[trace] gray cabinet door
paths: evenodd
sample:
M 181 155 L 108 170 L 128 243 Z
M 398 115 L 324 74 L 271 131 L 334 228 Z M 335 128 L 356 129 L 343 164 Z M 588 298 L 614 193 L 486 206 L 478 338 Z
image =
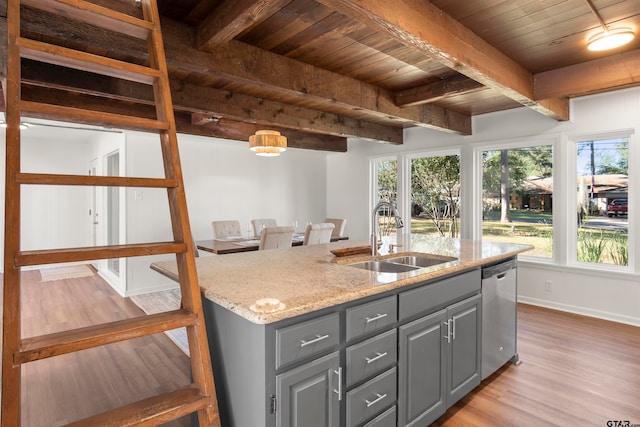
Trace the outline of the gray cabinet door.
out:
M 446 318 L 446 310 L 441 310 L 435 313 L 399 327 L 399 354 L 398 367 L 399 371 L 398 410 L 398 426 L 426 426 L 435 420 L 446 411 L 446 369 L 446 340 L 443 340 Z
M 338 351 L 276 376 L 276 395 L 277 399 L 276 418 L 276 426 L 281 427 L 339 427 L 340 410 L 338 392 L 341 388 L 340 382 L 341 378 Z
M 481 379 L 481 351 L 482 347 L 481 340 L 481 295 L 477 295 L 447 307 L 447 318 L 451 323 L 451 338 L 449 346 L 449 353 L 447 371 L 447 388 L 448 392 L 447 407 L 452 405 L 478 385 Z

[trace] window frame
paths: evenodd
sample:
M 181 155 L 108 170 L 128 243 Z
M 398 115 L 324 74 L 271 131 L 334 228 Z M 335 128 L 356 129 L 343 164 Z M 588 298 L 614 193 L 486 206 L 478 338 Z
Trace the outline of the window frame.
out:
M 627 172 L 628 180 L 628 211 L 627 220 L 628 224 L 627 237 L 628 264 L 625 266 L 601 263 L 591 263 L 578 261 L 577 253 L 578 249 L 577 238 L 578 227 L 575 221 L 569 223 L 567 228 L 567 242 L 566 265 L 574 268 L 620 273 L 636 273 L 636 266 L 640 265 L 636 248 L 637 243 L 635 222 L 637 201 L 634 195 L 635 181 L 634 165 L 639 165 L 637 151 L 634 147 L 634 129 L 623 129 L 616 131 L 572 134 L 568 136 L 568 168 L 567 175 L 575 180 L 578 175 L 577 164 L 577 154 L 578 144 L 590 141 L 599 141 L 626 138 L 628 142 L 628 168 Z M 567 203 L 570 210 L 567 214 L 577 215 L 577 191 L 570 191 L 567 198 Z
M 398 170 L 399 185 L 399 195 L 402 194 L 398 201 L 402 201 L 401 211 L 401 215 L 405 220 L 405 224 L 410 224 L 411 216 L 411 161 L 416 158 L 448 156 L 455 155 L 459 157 L 460 163 L 460 211 L 461 215 L 459 223 L 459 236 L 464 236 L 464 231 L 465 227 L 462 215 L 464 214 L 464 195 L 463 166 L 463 157 L 461 147 L 457 146 L 453 146 L 445 149 L 441 148 L 436 148 L 429 150 L 424 150 L 406 153 L 401 156 L 401 166 Z
M 367 221 L 369 225 L 368 228 L 369 236 L 371 236 L 373 232 L 373 224 L 371 218 L 371 213 L 378 202 L 378 180 L 377 167 L 379 163 L 389 161 L 396 161 L 396 172 L 397 174 L 396 189 L 397 204 L 400 205 L 401 199 L 400 182 L 398 182 L 400 174 L 401 161 L 398 154 L 393 154 L 389 155 L 386 155 L 371 157 L 369 161 L 369 171 L 370 177 L 369 179 L 370 185 Z M 400 215 L 404 218 L 401 210 Z
M 558 264 L 562 262 L 562 248 L 565 244 L 565 240 L 559 230 L 565 226 L 566 206 L 555 201 L 567 199 L 563 196 L 566 191 L 566 180 L 560 180 L 556 182 L 561 170 L 558 166 L 560 160 L 559 149 L 561 145 L 559 135 L 552 135 L 547 138 L 538 138 L 529 140 L 525 138 L 492 141 L 476 144 L 473 150 L 473 161 L 475 168 L 473 179 L 473 201 L 472 215 L 473 239 L 482 241 L 483 231 L 482 205 L 483 201 L 483 173 L 482 158 L 483 152 L 537 147 L 550 145 L 552 149 L 552 175 L 554 179 L 552 221 L 552 257 L 546 257 L 527 255 L 526 251 L 518 256 L 522 260 L 548 264 Z

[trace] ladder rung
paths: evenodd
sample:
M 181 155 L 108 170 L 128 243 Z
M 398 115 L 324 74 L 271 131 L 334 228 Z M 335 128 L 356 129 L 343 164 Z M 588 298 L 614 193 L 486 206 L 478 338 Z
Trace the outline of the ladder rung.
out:
M 163 188 L 175 188 L 177 185 L 177 180 L 173 179 L 151 178 L 120 177 L 110 176 L 88 176 L 78 175 L 46 174 L 18 173 L 15 181 L 19 184 L 50 185 L 69 185 L 119 187 L 140 187 Z
M 149 131 L 154 131 L 169 130 L 169 122 L 131 116 L 71 107 L 28 101 L 20 101 L 20 109 L 23 115 L 36 118 L 69 121 L 108 127 L 115 125 L 125 128 Z
M 80 51 L 42 42 L 24 38 L 19 38 L 18 43 L 22 57 L 43 62 L 80 70 L 146 84 L 153 84 L 160 76 L 160 71 L 151 68 Z
M 202 394 L 196 385 L 191 385 L 181 389 L 146 399 L 100 414 L 75 422 L 66 425 L 70 427 L 105 427 L 156 426 L 192 413 L 205 408 L 210 405 L 210 397 Z
M 43 250 L 23 251 L 18 254 L 15 259 L 15 266 L 18 267 L 60 263 L 92 260 L 154 255 L 185 252 L 187 247 L 185 243 L 171 242 L 105 246 Z
M 180 309 L 171 311 L 132 318 L 82 328 L 23 339 L 20 350 L 14 354 L 14 361 L 16 365 L 104 345 L 187 326 L 194 324 L 197 319 L 196 315 L 185 310 Z
M 51 13 L 58 16 L 65 16 L 86 23 L 141 39 L 145 40 L 153 29 L 153 23 L 119 12 L 81 0 L 22 0 L 23 4 Z

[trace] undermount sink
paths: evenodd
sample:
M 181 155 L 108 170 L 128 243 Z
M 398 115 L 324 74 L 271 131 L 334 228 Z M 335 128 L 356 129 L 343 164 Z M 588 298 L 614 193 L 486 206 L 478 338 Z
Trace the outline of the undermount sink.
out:
M 454 257 L 426 254 L 424 255 L 405 255 L 388 258 L 381 260 L 367 261 L 349 264 L 349 266 L 376 272 L 387 273 L 400 273 L 407 272 L 436 265 L 446 263 L 458 259 Z
M 452 257 L 436 255 L 431 255 L 419 256 L 412 255 L 408 256 L 389 258 L 384 261 L 400 264 L 414 266 L 421 268 L 428 267 L 456 260 L 456 258 Z
M 419 267 L 395 263 L 384 261 L 367 261 L 351 264 L 349 266 L 363 269 L 377 272 L 394 273 L 399 273 L 411 271 L 419 268 Z

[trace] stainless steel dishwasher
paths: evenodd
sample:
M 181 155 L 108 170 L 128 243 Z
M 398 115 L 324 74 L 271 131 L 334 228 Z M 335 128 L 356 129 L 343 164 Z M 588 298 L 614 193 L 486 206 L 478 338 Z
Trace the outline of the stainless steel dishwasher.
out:
M 482 360 L 481 375 L 483 380 L 494 372 L 508 361 L 518 363 L 516 323 L 517 319 L 516 308 L 517 297 L 516 270 L 517 262 L 515 258 L 508 261 L 482 268 Z

